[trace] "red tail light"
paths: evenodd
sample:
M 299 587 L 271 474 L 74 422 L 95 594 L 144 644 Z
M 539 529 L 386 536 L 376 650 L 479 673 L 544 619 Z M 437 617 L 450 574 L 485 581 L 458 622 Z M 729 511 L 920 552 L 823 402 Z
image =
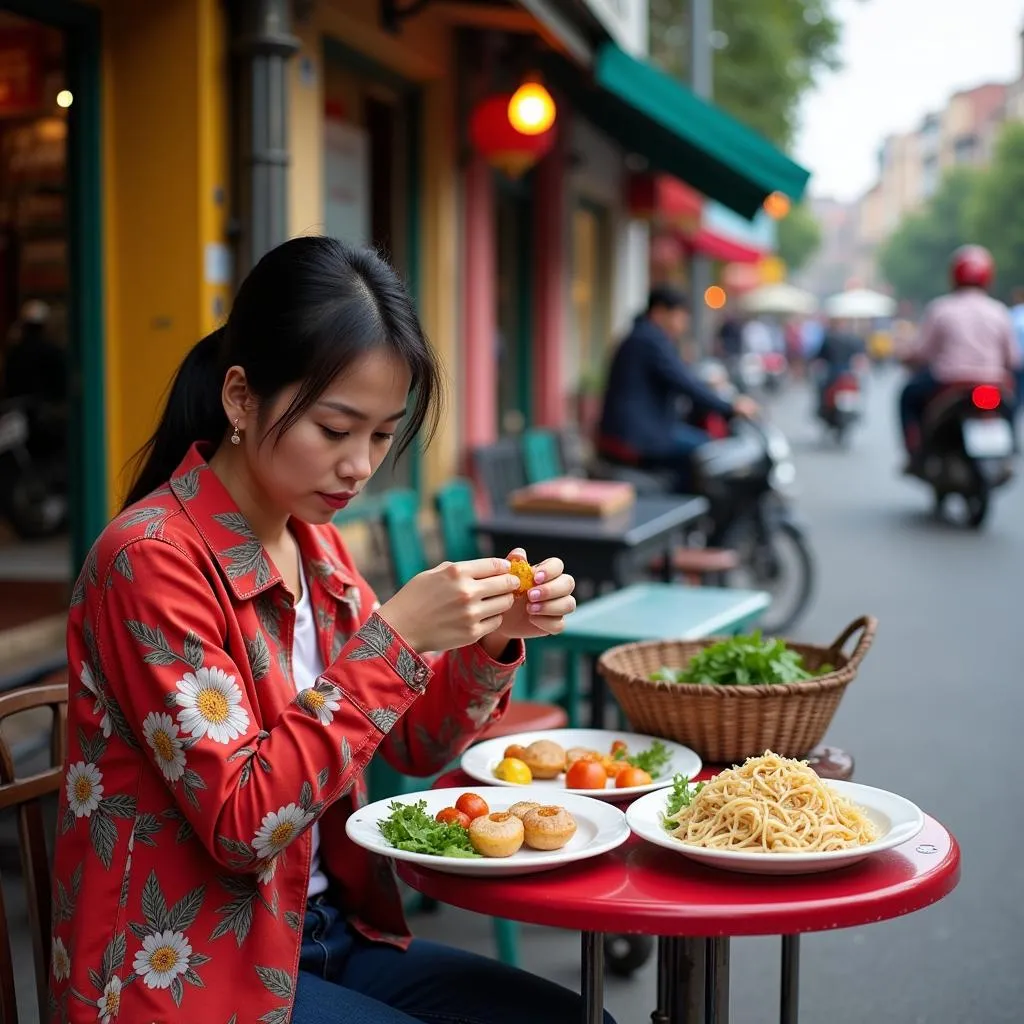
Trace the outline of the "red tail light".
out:
M 1001 392 L 998 387 L 990 385 L 978 385 L 973 389 L 971 397 L 973 405 L 977 408 L 984 411 L 991 411 L 996 409 L 1000 406 L 1002 399 Z

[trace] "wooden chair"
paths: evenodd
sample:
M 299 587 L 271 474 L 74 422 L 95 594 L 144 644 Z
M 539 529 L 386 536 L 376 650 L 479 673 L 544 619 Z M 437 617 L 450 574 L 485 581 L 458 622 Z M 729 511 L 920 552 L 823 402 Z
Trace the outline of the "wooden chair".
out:
M 68 690 L 66 677 L 62 681 L 45 682 L 0 694 L 0 723 L 17 713 L 48 707 L 53 713 L 50 741 L 50 768 L 21 779 L 16 778 L 13 751 L 0 733 L 0 810 L 11 808 L 17 811 L 18 832 L 23 878 L 27 895 L 30 937 L 35 973 L 39 1021 L 49 1019 L 48 1000 L 49 970 L 51 950 L 51 875 L 46 843 L 42 801 L 44 797 L 58 792 L 63 783 Z M 11 940 L 11 927 L 0 888 L 0 931 L 2 938 L 0 949 L 0 1021 L 18 1021 Z

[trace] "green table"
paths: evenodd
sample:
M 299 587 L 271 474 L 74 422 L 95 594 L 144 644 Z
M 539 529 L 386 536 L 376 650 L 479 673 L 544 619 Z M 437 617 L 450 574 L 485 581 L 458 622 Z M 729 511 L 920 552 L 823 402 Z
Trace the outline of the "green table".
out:
M 579 658 L 589 658 L 596 666 L 596 658 L 606 650 L 625 643 L 663 639 L 698 639 L 713 635 L 736 634 L 753 625 L 770 604 L 770 595 L 764 592 L 712 587 L 694 587 L 668 583 L 647 582 L 634 584 L 583 603 L 566 621 L 566 631 L 559 635 L 529 642 L 529 649 L 535 657 L 545 650 L 559 650 L 567 655 L 566 671 L 568 691 L 565 697 L 570 718 L 574 720 L 578 694 Z M 605 682 L 592 666 L 591 728 L 603 728 L 607 698 Z

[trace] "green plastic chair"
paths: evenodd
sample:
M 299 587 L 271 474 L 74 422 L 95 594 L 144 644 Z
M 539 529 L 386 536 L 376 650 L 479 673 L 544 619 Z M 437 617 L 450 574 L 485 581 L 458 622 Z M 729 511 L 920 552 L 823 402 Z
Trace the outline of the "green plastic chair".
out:
M 454 561 L 470 560 L 481 556 L 474 528 L 476 519 L 475 498 L 472 482 L 463 478 L 455 478 L 439 490 L 435 496 L 435 506 L 438 516 L 445 558 Z
M 386 533 L 395 584 L 400 587 L 429 566 L 418 523 L 419 497 L 413 490 L 395 490 L 387 493 L 382 500 L 382 519 Z M 373 757 L 369 766 L 368 778 L 371 800 L 378 800 L 429 787 L 433 779 L 413 778 L 396 771 L 381 757 Z M 513 966 L 518 964 L 518 928 L 517 923 L 493 917 L 495 940 L 500 961 Z M 465 510 L 459 512 L 460 502 L 464 507 L 464 498 L 456 488 L 450 503 L 464 520 Z M 473 494 L 469 488 L 469 535 L 472 539 Z M 419 899 L 412 904 L 424 909 L 433 906 L 432 901 Z
M 463 478 L 455 478 L 439 490 L 435 496 L 435 506 L 438 516 L 445 558 L 454 561 L 463 561 L 481 557 L 474 528 L 476 517 L 474 489 L 471 482 Z M 527 658 L 524 668 L 517 675 L 513 692 L 514 697 L 521 699 L 531 699 L 537 688 L 539 658 Z
M 532 428 L 524 431 L 522 438 L 522 451 L 527 480 L 531 485 L 566 474 L 558 437 L 553 431 L 539 428 Z

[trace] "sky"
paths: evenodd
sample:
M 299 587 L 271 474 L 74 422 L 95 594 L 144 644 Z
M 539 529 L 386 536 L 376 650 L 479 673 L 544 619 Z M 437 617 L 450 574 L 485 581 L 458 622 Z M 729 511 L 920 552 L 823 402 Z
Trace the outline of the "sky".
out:
M 875 180 L 879 145 L 888 134 L 914 129 L 928 111 L 941 109 L 950 93 L 990 81 L 1009 81 L 1020 76 L 1022 68 L 1020 31 L 1024 24 L 1024 0 L 835 0 L 835 13 L 844 25 L 841 48 L 842 70 L 822 75 L 817 87 L 803 102 L 794 156 L 812 171 L 810 192 L 847 201 L 865 192 Z

